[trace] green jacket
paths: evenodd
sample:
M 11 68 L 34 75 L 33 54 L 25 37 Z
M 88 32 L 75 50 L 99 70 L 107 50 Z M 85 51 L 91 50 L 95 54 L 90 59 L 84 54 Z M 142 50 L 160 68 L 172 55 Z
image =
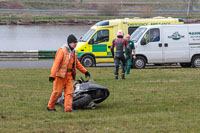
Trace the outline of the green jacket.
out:
M 126 58 L 128 58 L 130 56 L 132 57 L 132 52 L 134 48 L 135 50 L 135 47 L 133 41 L 129 40 L 131 41 L 128 41 L 129 49 L 130 47 L 130 51 L 129 53 L 125 47 Z M 131 53 L 131 55 L 130 55 L 127 54 Z

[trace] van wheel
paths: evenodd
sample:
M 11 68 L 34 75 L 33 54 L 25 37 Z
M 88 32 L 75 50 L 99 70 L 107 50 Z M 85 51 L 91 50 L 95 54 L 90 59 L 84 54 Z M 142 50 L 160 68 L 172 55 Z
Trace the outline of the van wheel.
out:
M 145 68 L 146 64 L 146 61 L 144 57 L 140 56 L 136 57 L 136 58 L 133 63 L 133 67 L 137 69 L 141 69 Z
M 89 55 L 85 55 L 81 60 L 81 64 L 86 67 L 92 67 L 94 64 L 94 58 L 93 57 Z
M 195 68 L 200 68 L 200 56 L 195 56 L 192 60 L 192 67 Z
M 191 67 L 191 63 L 180 63 L 181 67 L 186 68 Z

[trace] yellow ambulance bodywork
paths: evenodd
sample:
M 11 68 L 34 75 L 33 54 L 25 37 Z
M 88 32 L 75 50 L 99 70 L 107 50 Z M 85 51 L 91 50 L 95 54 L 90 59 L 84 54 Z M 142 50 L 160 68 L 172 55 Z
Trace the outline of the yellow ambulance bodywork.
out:
M 129 18 L 123 19 L 117 19 L 101 21 L 96 24 L 90 28 L 90 29 L 80 40 L 77 45 L 76 49 L 78 52 L 78 58 L 83 65 L 86 66 L 92 66 L 97 63 L 103 63 L 114 62 L 114 61 L 111 54 L 110 48 L 112 44 L 113 39 L 117 37 L 117 33 L 118 29 L 123 31 L 125 36 L 124 37 L 128 34 L 132 34 L 139 26 L 149 25 L 168 24 L 184 24 L 183 19 L 175 18 L 170 18 L 156 17 L 154 18 L 147 18 L 143 19 L 139 18 L 127 19 Z

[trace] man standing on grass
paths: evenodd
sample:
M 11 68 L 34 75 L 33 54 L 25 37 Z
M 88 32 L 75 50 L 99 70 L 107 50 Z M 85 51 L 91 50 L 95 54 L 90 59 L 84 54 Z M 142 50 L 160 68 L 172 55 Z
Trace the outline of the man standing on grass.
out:
M 128 51 L 129 50 L 128 46 L 127 41 L 124 40 L 126 39 L 123 39 L 124 34 L 123 31 L 119 30 L 117 33 L 117 38 L 113 40 L 111 48 L 111 52 L 113 57 L 114 57 L 115 67 L 115 72 L 114 70 L 115 78 L 117 81 L 118 79 L 118 75 L 120 60 L 123 64 L 122 69 L 122 76 L 121 74 L 122 79 L 125 79 L 125 72 L 126 66 L 126 62 L 124 54 L 124 49 L 126 46 Z M 114 53 L 114 49 L 115 47 L 115 51 Z
M 84 68 L 78 60 L 77 58 L 77 54 L 74 49 L 75 48 L 77 44 L 77 40 L 75 36 L 73 35 L 69 35 L 67 40 L 68 44 L 66 44 L 61 48 L 57 51 L 53 65 L 51 70 L 51 74 L 49 78 L 49 81 L 52 82 L 54 81 L 53 87 L 53 91 L 50 98 L 47 108 L 48 111 L 56 111 L 55 106 L 56 103 L 58 99 L 61 94 L 63 89 L 64 89 L 65 103 L 65 112 L 72 112 L 73 93 L 74 91 L 73 84 L 73 80 L 75 80 L 76 74 L 76 69 L 85 74 L 86 77 L 90 77 L 90 73 Z
M 127 34 L 126 39 L 128 43 L 130 51 L 130 54 L 129 52 L 126 48 L 125 50 L 126 56 L 127 63 L 126 61 L 127 65 L 126 70 L 126 74 L 130 74 L 130 70 L 132 63 L 133 59 L 135 59 L 136 58 L 135 53 L 135 47 L 133 41 L 130 40 L 130 36 L 131 35 Z

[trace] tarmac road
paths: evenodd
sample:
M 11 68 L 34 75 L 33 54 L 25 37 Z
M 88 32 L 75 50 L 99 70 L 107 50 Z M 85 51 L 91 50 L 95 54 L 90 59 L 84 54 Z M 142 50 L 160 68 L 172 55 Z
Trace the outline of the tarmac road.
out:
M 51 61 L 0 61 L 0 68 L 51 68 L 54 61 L 53 60 Z M 95 65 L 98 67 L 114 67 L 114 63 L 101 63 L 99 64 Z
M 48 61 L 0 61 L 0 69 L 7 68 L 51 68 L 54 61 L 52 60 Z M 178 67 L 176 68 L 181 68 L 180 65 L 179 65 L 175 63 L 176 64 L 167 64 L 159 66 L 158 67 L 161 68 L 173 68 Z M 100 64 L 96 64 L 96 67 L 114 67 L 114 63 L 98 63 Z M 151 64 L 147 64 L 146 67 L 147 65 L 149 69 L 153 69 L 152 68 L 157 69 L 157 67 L 155 67 L 151 67 L 155 65 Z M 150 66 L 151 68 L 149 68 Z

